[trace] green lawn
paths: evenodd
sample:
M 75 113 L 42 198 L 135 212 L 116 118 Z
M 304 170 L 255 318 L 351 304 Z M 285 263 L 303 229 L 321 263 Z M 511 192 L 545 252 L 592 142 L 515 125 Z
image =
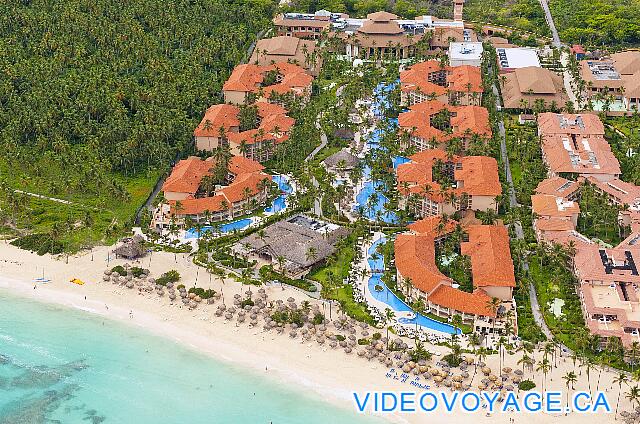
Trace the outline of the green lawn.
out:
M 354 232 L 342 241 L 339 248 L 332 258 L 328 261 L 326 265 L 311 272 L 306 278 L 319 282 L 322 286 L 322 294 L 323 298 L 337 300 L 342 306 L 346 314 L 357 320 L 366 322 L 371 324 L 374 322 L 373 318 L 369 313 L 364 304 L 356 302 L 353 297 L 353 289 L 351 286 L 342 284 L 343 279 L 347 277 L 355 256 L 354 244 L 358 235 Z

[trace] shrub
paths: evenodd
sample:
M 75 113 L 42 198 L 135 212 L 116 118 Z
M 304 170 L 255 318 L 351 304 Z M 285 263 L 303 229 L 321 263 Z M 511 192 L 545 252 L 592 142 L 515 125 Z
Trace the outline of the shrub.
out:
M 157 280 L 156 278 L 156 284 L 160 285 L 165 286 L 169 283 L 174 283 L 180 280 L 180 274 L 175 270 L 170 270 L 161 275 Z
M 381 285 L 377 285 L 377 283 L 374 287 L 374 289 L 376 292 L 380 292 L 383 291 L 383 287 Z
M 370 340 L 366 338 L 362 338 L 357 340 L 358 345 L 368 345 L 370 344 Z
M 316 312 L 313 318 L 312 323 L 315 325 L 319 325 L 323 323 L 324 321 L 324 317 L 321 312 Z
M 380 340 L 382 336 L 381 333 L 377 332 L 375 333 L 373 333 L 372 338 L 374 340 Z
M 53 255 L 62 253 L 64 249 L 62 242 L 53 240 L 49 234 L 41 233 L 37 233 L 24 236 L 12 241 L 11 244 L 17 247 L 34 252 L 41 256 L 48 253 Z
M 177 287 L 178 290 L 186 288 L 185 287 L 185 285 L 183 284 L 179 284 Z
M 451 354 L 444 355 L 442 359 L 451 367 L 458 367 L 462 361 L 462 357 L 454 355 L 450 353 Z
M 245 306 L 249 306 L 253 307 L 254 305 L 254 303 L 252 299 L 248 298 L 244 300 L 240 304 L 243 309 Z
M 127 272 L 123 266 L 119 265 L 114 267 L 110 270 L 113 272 L 117 272 L 120 275 L 124 276 L 127 275 Z
M 193 293 L 203 299 L 208 299 L 212 297 L 216 293 L 215 290 L 210 289 L 206 289 L 198 287 L 193 287 L 188 290 L 188 293 Z
M 528 391 L 536 387 L 536 385 L 533 381 L 529 380 L 524 380 L 519 383 L 518 388 L 523 391 Z
M 129 269 L 129 272 L 135 277 L 139 277 L 144 274 L 144 269 L 139 267 L 133 267 Z
M 336 339 L 339 341 L 345 341 L 346 339 L 347 338 L 343 335 L 338 334 L 337 336 L 336 334 Z

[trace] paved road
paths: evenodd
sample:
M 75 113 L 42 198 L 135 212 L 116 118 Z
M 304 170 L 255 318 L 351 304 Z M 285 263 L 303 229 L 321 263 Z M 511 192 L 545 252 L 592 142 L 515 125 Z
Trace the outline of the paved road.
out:
M 548 4 L 548 0 L 539 0 L 545 14 L 545 18 L 550 29 L 552 33 L 553 44 L 555 48 L 560 48 L 562 45 L 551 13 Z

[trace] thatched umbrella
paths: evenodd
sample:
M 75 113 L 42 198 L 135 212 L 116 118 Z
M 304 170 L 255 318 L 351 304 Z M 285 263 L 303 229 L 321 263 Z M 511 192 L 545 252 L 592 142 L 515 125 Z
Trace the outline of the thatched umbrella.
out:
M 481 368 L 481 372 L 485 375 L 489 375 L 491 373 L 491 369 L 488 367 L 485 366 Z
M 433 377 L 435 383 L 439 384 L 440 383 L 444 380 L 442 376 L 437 375 Z
M 487 385 L 483 383 L 477 385 L 478 389 L 482 391 L 487 389 Z
M 506 374 L 510 374 L 512 372 L 512 368 L 508 367 L 504 367 L 502 370 L 502 372 Z
M 453 388 L 456 390 L 461 390 L 462 388 L 462 383 L 458 382 L 454 382 L 453 384 Z

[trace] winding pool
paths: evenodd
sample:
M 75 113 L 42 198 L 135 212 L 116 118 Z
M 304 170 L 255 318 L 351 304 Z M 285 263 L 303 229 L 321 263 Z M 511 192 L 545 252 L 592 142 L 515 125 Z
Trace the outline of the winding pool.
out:
M 386 238 L 382 237 L 376 240 L 368 250 L 368 263 L 372 270 L 372 274 L 368 281 L 368 289 L 373 298 L 389 306 L 396 314 L 399 312 L 408 312 L 415 313 L 415 318 L 399 318 L 398 321 L 403 324 L 410 325 L 415 325 L 423 327 L 446 334 L 460 334 L 460 330 L 448 324 L 440 322 L 426 316 L 417 313 L 386 286 L 386 285 L 381 279 L 384 268 L 384 258 L 376 252 L 377 247 L 386 241 Z M 382 287 L 381 291 L 374 290 L 376 285 Z

